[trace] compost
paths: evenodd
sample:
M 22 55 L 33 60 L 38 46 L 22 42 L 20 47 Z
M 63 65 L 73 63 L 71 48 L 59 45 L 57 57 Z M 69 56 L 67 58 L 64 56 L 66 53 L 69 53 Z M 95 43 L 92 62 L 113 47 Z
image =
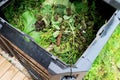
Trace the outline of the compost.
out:
M 100 10 L 102 9 L 97 7 L 102 3 L 98 4 L 98 3 L 96 0 L 91 2 L 92 1 L 86 0 L 77 1 L 61 0 L 32 0 L 28 1 L 22 0 L 21 1 L 17 0 L 15 1 L 13 1 L 13 2 L 9 7 L 4 10 L 4 12 L 9 22 L 17 28 L 19 29 L 33 38 L 37 44 L 38 44 L 49 52 L 68 64 L 72 64 L 76 62 L 76 60 L 80 57 L 90 44 L 95 37 L 96 33 L 101 26 L 102 25 L 106 22 L 104 21 L 107 20 L 109 16 L 107 17 L 103 17 L 106 16 L 102 13 L 107 10 L 102 11 Z M 110 14 L 111 16 L 114 11 L 114 9 L 113 8 L 113 12 L 107 13 Z

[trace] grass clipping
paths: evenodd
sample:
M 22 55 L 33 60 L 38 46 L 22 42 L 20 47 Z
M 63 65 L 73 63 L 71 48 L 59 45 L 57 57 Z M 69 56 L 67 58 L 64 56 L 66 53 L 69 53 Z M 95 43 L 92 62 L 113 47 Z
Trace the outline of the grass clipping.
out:
M 74 64 L 76 61 L 82 54 L 89 45 L 95 36 L 93 28 L 94 26 L 94 18 L 95 20 L 93 13 L 95 9 L 94 3 L 90 6 L 88 8 L 88 1 L 86 0 L 78 2 L 71 3 L 69 0 L 46 0 L 39 5 L 37 4 L 41 1 L 37 2 L 31 3 L 23 0 L 23 2 L 15 3 L 6 10 L 6 15 L 9 20 L 10 23 L 15 26 L 22 31 L 27 34 L 31 36 L 35 41 L 38 44 L 42 47 L 56 56 L 63 61 L 69 64 Z M 10 13 L 13 12 L 15 13 Z M 16 3 L 16 7 L 15 5 Z

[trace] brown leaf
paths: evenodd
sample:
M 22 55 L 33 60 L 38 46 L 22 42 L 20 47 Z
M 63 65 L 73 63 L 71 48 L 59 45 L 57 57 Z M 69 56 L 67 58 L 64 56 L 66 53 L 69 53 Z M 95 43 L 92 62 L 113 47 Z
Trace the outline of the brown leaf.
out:
M 60 33 L 57 38 L 57 42 L 56 44 L 58 47 L 61 43 L 62 33 Z

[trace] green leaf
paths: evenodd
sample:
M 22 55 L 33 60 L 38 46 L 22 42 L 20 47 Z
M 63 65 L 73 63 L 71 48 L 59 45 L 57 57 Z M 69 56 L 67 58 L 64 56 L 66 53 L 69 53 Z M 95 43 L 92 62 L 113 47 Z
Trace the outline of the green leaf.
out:
M 75 6 L 72 2 L 71 6 L 71 10 L 74 11 L 75 11 Z
M 56 53 L 65 53 L 63 54 L 60 56 L 65 55 L 67 54 L 64 54 L 70 51 L 71 50 L 70 43 L 68 42 L 65 43 L 60 45 L 61 46 L 56 46 L 55 44 L 54 49 Z
M 65 6 L 68 7 L 70 3 L 69 0 L 54 0 L 55 4 L 60 4 Z
M 120 67 L 120 59 L 119 59 L 116 64 L 119 69 Z
M 41 10 L 42 15 L 47 16 L 45 15 L 50 15 L 52 12 L 52 6 L 50 5 L 44 5 L 42 9 Z
M 53 37 L 55 37 L 55 38 L 59 35 L 60 31 L 56 31 L 53 33 Z
M 42 4 L 45 5 L 53 5 L 54 1 L 55 0 L 44 0 L 46 1 Z
M 39 43 L 40 41 L 40 33 L 35 31 L 34 31 L 29 34 L 35 41 L 35 42 Z
M 87 3 L 84 3 L 84 1 L 80 2 L 77 1 L 73 4 L 75 5 L 75 9 L 77 13 L 83 12 L 84 13 L 88 11 L 88 7 Z
M 59 5 L 57 4 L 63 5 L 67 7 L 71 4 L 70 3 L 69 0 L 47 0 L 42 4 L 47 5 L 54 5 L 52 4 L 57 5 Z
M 56 21 L 57 22 L 53 21 L 52 22 L 53 27 L 52 25 L 52 27 L 58 30 L 60 30 L 60 22 Z
M 27 11 L 23 13 L 21 17 L 21 19 L 23 22 L 24 28 L 23 32 L 28 33 L 32 31 L 33 29 L 34 31 L 34 27 L 33 24 L 35 24 L 36 20 L 36 19 L 34 15 L 31 11 Z
M 65 15 L 63 16 L 64 20 L 66 20 L 70 19 L 70 16 Z

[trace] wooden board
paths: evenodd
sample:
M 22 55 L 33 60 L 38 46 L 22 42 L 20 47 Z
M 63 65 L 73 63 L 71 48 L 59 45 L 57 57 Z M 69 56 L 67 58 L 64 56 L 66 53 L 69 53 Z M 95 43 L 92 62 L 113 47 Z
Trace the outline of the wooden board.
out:
M 15 75 L 18 71 L 18 69 L 13 66 L 9 68 L 6 73 L 2 76 L 0 80 L 11 80 Z
M 13 64 L 10 64 L 6 59 L 0 66 L 0 79 L 2 77 L 11 66 Z
M 29 80 L 26 76 L 24 79 L 25 80 Z
M 25 77 L 25 75 L 20 72 L 18 72 L 13 78 L 12 80 L 23 80 Z
M 0 54 L 0 65 L 5 61 L 5 57 L 4 59 Z
M 0 55 L 0 80 L 29 80 L 25 75 L 14 66 L 8 61 Z

